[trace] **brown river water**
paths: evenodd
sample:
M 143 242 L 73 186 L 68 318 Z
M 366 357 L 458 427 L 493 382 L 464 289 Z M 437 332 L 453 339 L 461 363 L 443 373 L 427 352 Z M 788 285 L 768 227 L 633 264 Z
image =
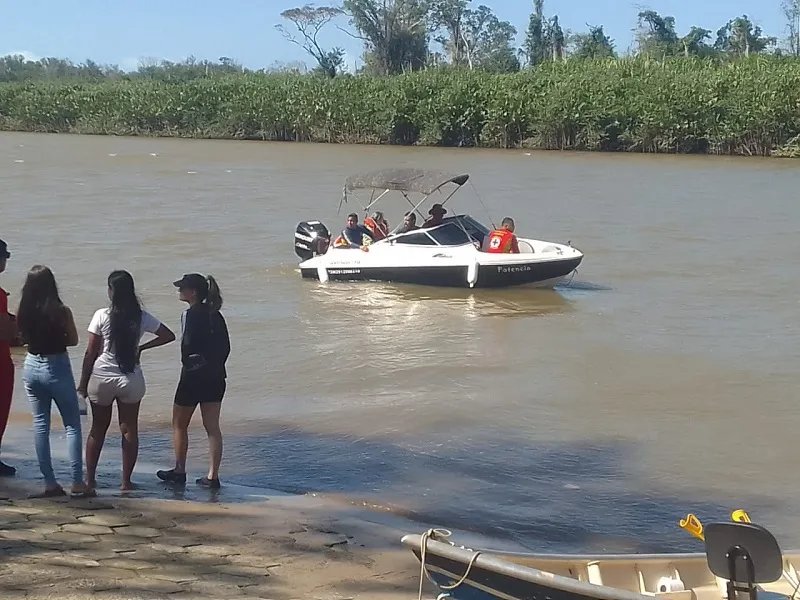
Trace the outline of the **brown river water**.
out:
M 347 500 L 372 502 L 436 525 L 467 529 L 541 550 L 638 549 L 692 549 L 697 545 L 676 523 L 689 511 L 708 521 L 739 507 L 779 533 L 783 546 L 800 546 L 798 463 L 800 455 L 800 332 L 797 319 L 800 306 L 800 163 L 782 160 L 585 154 L 6 134 L 0 136 L 0 233 L 14 253 L 1 280 L 15 306 L 26 269 L 38 262 L 52 267 L 82 332 L 106 298 L 106 276 L 115 267 L 132 271 L 146 307 L 177 332 L 182 309 L 171 282 L 186 271 L 214 273 L 222 287 L 233 346 L 223 418 L 226 436 L 224 480 L 241 485 L 297 492 L 316 491 Z M 346 175 L 393 165 L 469 172 L 473 179 L 448 204 L 487 222 L 481 196 L 495 222 L 513 215 L 520 235 L 575 245 L 587 255 L 571 283 L 553 291 L 524 289 L 471 291 L 366 283 L 323 283 L 301 280 L 293 250 L 293 231 L 299 220 L 318 218 L 337 231 L 354 203 L 335 214 Z M 179 365 L 178 345 L 148 352 L 143 362 L 149 390 L 142 409 L 141 479 L 169 462 L 171 401 Z M 12 455 L 32 457 L 27 403 L 18 377 L 9 446 Z M 200 429 L 193 437 L 189 467 L 199 475 L 206 461 Z M 108 485 L 115 484 L 118 447 L 111 439 L 105 452 Z M 404 199 L 382 206 L 393 224 L 407 206 Z M 70 352 L 77 375 L 84 345 Z

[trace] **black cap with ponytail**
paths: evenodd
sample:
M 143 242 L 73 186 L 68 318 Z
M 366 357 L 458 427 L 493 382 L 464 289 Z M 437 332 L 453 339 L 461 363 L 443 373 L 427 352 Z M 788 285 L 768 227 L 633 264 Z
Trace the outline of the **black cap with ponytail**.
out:
M 204 276 L 198 273 L 186 274 L 180 279 L 172 283 L 178 289 L 191 289 L 195 291 L 199 302 L 206 304 L 211 310 L 220 311 L 223 302 L 219 286 L 213 276 Z
M 205 302 L 211 310 L 217 311 L 221 310 L 223 300 L 219 286 L 214 277 L 210 275 L 206 277 L 208 288 Z

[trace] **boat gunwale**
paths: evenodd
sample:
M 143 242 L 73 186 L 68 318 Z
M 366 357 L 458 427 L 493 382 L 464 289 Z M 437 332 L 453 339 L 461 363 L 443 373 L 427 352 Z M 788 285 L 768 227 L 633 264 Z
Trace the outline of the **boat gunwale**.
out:
M 624 589 L 579 580 L 509 561 L 515 557 L 536 560 L 584 563 L 620 562 L 659 561 L 680 563 L 689 560 L 706 560 L 705 552 L 678 553 L 616 554 L 554 554 L 496 550 L 485 548 L 474 549 L 428 538 L 425 553 L 437 555 L 445 559 L 468 564 L 475 552 L 482 553 L 474 560 L 473 567 L 531 583 L 603 600 L 640 600 L 652 596 Z M 421 561 L 421 550 L 422 534 L 407 534 L 400 539 Z M 798 556 L 800 550 L 781 551 L 784 559 L 789 556 Z M 462 575 L 448 572 L 458 578 Z M 435 567 L 437 571 L 442 571 L 442 567 Z M 465 582 L 470 581 L 470 576 Z
M 434 554 L 446 559 L 467 564 L 474 552 L 482 552 L 473 562 L 472 570 L 477 568 L 538 585 L 600 600 L 640 600 L 647 596 L 627 590 L 585 582 L 504 560 L 484 550 L 470 550 L 432 539 L 427 540 L 426 554 Z M 411 534 L 403 537 L 401 541 L 417 552 L 421 552 L 421 535 Z M 468 575 L 465 584 L 472 580 Z

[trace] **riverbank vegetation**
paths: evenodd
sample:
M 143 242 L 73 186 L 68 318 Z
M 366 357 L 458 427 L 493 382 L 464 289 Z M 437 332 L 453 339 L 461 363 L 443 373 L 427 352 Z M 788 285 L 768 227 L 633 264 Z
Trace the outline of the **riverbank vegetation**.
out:
M 557 15 L 545 16 L 543 0 L 536 0 L 520 49 L 515 48 L 516 27 L 499 19 L 485 6 L 472 7 L 470 0 L 345 0 L 342 8 L 307 5 L 283 11 L 280 29 L 287 39 L 305 49 L 316 64 L 310 72 L 294 64 L 253 71 L 224 56 L 217 61 L 147 62 L 132 73 L 88 61 L 78 65 L 54 58 L 28 62 L 21 57 L 0 58 L 0 129 L 126 135 L 153 135 L 299 141 L 536 148 L 547 149 L 794 156 L 800 152 L 800 0 L 784 0 L 788 36 L 783 41 L 767 35 L 745 15 L 731 20 L 715 32 L 693 25 L 684 36 L 677 33 L 675 19 L 646 9 L 639 13 L 635 47 L 621 55 L 600 25 L 577 35 L 562 28 Z M 350 34 L 364 41 L 363 65 L 354 72 L 345 72 L 341 48 L 325 48 L 318 40 L 321 30 L 349 16 Z
M 330 79 L 289 74 L 244 74 L 175 83 L 147 80 L 88 83 L 29 83 L 0 85 L 0 125 L 3 129 L 125 135 L 154 135 L 354 143 L 376 143 L 653 152 L 698 152 L 763 155 L 792 144 L 800 133 L 800 62 L 764 57 L 725 63 L 679 60 L 656 63 L 641 59 L 547 63 L 534 70 L 501 76 L 469 71 L 432 70 L 385 78 L 349 76 Z

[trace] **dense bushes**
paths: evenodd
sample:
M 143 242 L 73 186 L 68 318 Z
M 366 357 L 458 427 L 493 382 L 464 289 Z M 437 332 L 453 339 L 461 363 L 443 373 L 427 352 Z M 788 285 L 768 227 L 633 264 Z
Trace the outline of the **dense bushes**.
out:
M 96 84 L 56 83 L 0 84 L 0 128 L 10 130 L 128 135 L 155 135 L 349 143 L 376 143 L 619 151 L 742 154 L 792 154 L 800 135 L 800 60 L 757 57 L 733 62 L 719 62 L 677 59 L 661 63 L 642 59 L 553 63 L 512 75 L 490 75 L 475 71 L 428 71 L 387 78 L 348 76 L 330 79 L 312 76 L 248 74 L 176 83 L 142 80 L 105 82 Z

